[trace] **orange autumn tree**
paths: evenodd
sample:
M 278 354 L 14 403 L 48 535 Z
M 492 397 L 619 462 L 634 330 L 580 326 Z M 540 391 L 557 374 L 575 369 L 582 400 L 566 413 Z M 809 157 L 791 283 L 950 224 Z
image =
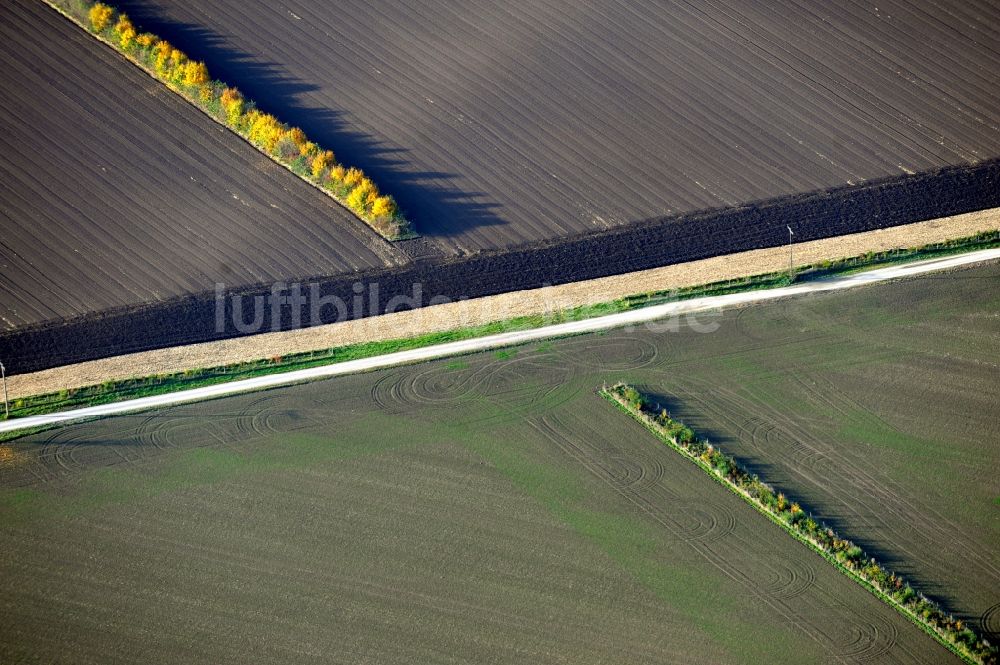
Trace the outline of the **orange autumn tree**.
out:
M 245 101 L 241 93 L 236 88 L 226 87 L 223 91 L 220 98 L 220 104 L 226 115 L 226 121 L 231 126 L 236 126 L 244 112 L 245 105 Z
M 287 130 L 285 137 L 297 146 L 301 146 L 309 142 L 303 130 L 297 127 Z
M 319 146 L 315 143 L 307 140 L 299 145 L 299 152 L 300 156 L 305 157 L 315 153 L 319 150 Z
M 277 146 L 277 155 L 282 159 L 288 161 L 293 161 L 297 158 L 302 157 L 306 158 L 308 164 L 316 153 L 316 145 L 309 142 L 304 132 L 299 128 L 291 128 L 285 130 Z
M 296 126 L 286 131 L 282 140 L 289 148 L 288 153 L 285 157 L 292 160 L 296 157 L 303 157 L 310 158 L 318 152 L 319 148 L 315 143 L 309 141 L 304 131 Z

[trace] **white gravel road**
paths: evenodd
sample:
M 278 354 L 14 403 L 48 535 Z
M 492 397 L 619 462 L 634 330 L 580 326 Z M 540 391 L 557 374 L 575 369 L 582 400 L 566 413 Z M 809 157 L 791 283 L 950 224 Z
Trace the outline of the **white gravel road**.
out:
M 550 338 L 636 325 L 684 314 L 711 311 L 733 306 L 767 301 L 814 292 L 832 291 L 970 265 L 1000 258 L 1000 249 L 989 249 L 947 257 L 876 269 L 844 277 L 814 281 L 787 287 L 689 299 L 583 320 L 546 326 L 528 330 L 504 333 L 305 369 L 290 371 L 198 388 L 43 415 L 18 418 L 0 422 L 0 433 L 97 417 L 101 417 L 202 400 L 307 381 L 338 376 L 509 346 Z

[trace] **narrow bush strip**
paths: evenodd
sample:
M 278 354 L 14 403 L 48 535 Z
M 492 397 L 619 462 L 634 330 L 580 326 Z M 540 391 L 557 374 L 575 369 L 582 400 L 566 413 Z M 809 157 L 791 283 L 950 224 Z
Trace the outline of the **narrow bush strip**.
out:
M 337 161 L 333 152 L 310 141 L 301 129 L 289 126 L 271 115 L 260 111 L 254 102 L 244 97 L 240 91 L 212 78 L 203 62 L 195 61 L 166 41 L 149 32 L 140 32 L 127 15 L 104 3 L 87 0 L 46 0 L 50 5 L 101 39 L 217 121 L 231 129 L 272 159 L 326 192 L 387 239 L 399 239 L 413 235 L 410 225 L 398 208 L 392 196 L 381 193 L 373 181 L 357 168 L 345 166 Z
M 914 589 L 899 576 L 889 571 L 850 540 L 842 538 L 826 525 L 816 521 L 802 506 L 744 469 L 737 461 L 694 433 L 692 429 L 672 418 L 667 411 L 631 386 L 621 383 L 601 389 L 600 394 L 636 419 L 662 441 L 686 457 L 798 539 L 820 554 L 828 561 L 922 628 L 946 647 L 969 663 L 992 664 L 997 662 L 998 651 L 962 621 L 945 612 L 935 603 Z

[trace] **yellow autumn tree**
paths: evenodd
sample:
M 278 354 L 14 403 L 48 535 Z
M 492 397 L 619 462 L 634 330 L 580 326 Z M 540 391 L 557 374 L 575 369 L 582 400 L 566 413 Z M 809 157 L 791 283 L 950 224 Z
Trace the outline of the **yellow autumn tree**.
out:
M 114 29 L 115 33 L 118 37 L 120 45 L 123 50 L 129 50 L 134 43 L 137 35 L 137 31 L 129 18 L 124 14 L 120 14 Z
M 184 84 L 188 86 L 199 86 L 207 83 L 210 79 L 206 65 L 202 62 L 193 61 L 189 61 L 184 64 L 183 71 L 184 69 L 183 80 Z
M 263 114 L 257 110 L 251 108 L 251 110 L 247 112 L 244 118 L 244 124 L 248 127 L 247 136 L 252 142 L 259 143 L 256 137 L 259 135 L 259 131 L 254 133 L 254 126 L 259 120 Z
M 302 146 L 308 142 L 307 138 L 303 130 L 297 127 L 293 127 L 287 131 L 284 138 L 292 143 L 297 147 L 301 149 Z
M 170 51 L 169 64 L 169 79 L 176 83 L 183 81 L 184 71 L 184 66 L 187 60 L 187 56 L 180 49 L 174 48 Z
M 376 197 L 371 206 L 371 214 L 376 217 L 391 217 L 395 215 L 396 211 L 396 205 L 392 197 L 385 195 Z
M 147 49 L 151 47 L 157 40 L 156 36 L 151 33 L 140 33 L 136 38 L 136 42 L 142 47 Z
M 168 72 L 168 60 L 174 48 L 166 40 L 160 40 L 156 42 L 153 50 L 155 57 L 154 67 L 159 76 L 165 76 Z
M 344 184 L 352 187 L 360 183 L 364 177 L 364 174 L 358 168 L 352 167 L 347 170 L 343 178 Z
M 311 169 L 312 177 L 318 180 L 322 175 L 324 171 L 334 163 L 334 152 L 327 150 L 316 155 L 313 160 Z
M 91 7 L 88 14 L 91 25 L 95 32 L 102 32 L 109 24 L 113 16 L 113 9 L 109 6 L 103 3 L 98 2 Z
M 362 177 L 360 181 L 348 195 L 346 201 L 347 205 L 353 210 L 359 214 L 364 214 L 372 199 L 370 195 L 374 193 L 377 198 L 377 189 L 372 181 L 366 177 Z
M 250 141 L 263 147 L 269 152 L 272 152 L 280 139 L 284 131 L 284 127 L 274 116 L 255 110 L 248 114 L 249 127 L 248 136 Z
M 356 188 L 347 195 L 346 205 L 360 215 L 364 213 L 364 200 L 365 194 L 360 188 Z
M 360 190 L 364 192 L 364 201 L 369 204 L 374 198 L 378 196 L 378 190 L 373 181 L 366 177 L 363 177 L 356 189 Z
M 315 154 L 319 151 L 319 146 L 313 142 L 307 140 L 299 145 L 299 152 L 300 156 L 309 158 L 308 157 Z
M 236 125 L 243 114 L 245 103 L 243 96 L 236 88 L 226 87 L 223 91 L 220 97 L 220 103 L 226 115 L 228 125 Z
M 344 183 L 345 178 L 347 170 L 341 165 L 337 165 L 331 169 L 330 173 L 330 177 L 331 181 L 338 185 Z

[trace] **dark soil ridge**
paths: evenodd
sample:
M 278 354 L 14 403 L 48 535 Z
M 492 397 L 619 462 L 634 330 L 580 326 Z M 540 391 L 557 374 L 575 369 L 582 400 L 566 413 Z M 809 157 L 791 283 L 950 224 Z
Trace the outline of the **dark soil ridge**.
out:
M 429 305 L 433 298 L 457 300 L 608 276 L 788 243 L 787 225 L 791 225 L 798 242 L 878 229 L 1000 206 L 1000 158 L 971 166 L 953 167 L 821 191 L 672 217 L 642 220 L 622 227 L 495 252 L 486 252 L 459 259 L 425 259 L 400 268 L 297 280 L 318 285 L 316 292 L 322 298 L 338 297 L 349 306 L 344 317 L 332 307 L 325 307 L 317 324 L 384 313 L 391 300 L 395 311 Z M 12 375 L 116 355 L 253 334 L 239 331 L 233 322 L 231 300 L 227 300 L 222 328 L 218 329 L 215 289 L 206 293 L 42 324 L 0 335 L 0 356 Z M 269 309 L 255 333 L 293 329 L 292 310 L 285 305 L 277 322 L 272 321 Z M 271 294 L 271 283 L 226 292 L 251 297 Z M 309 321 L 311 289 L 304 289 L 303 321 Z M 245 320 L 253 320 L 253 300 L 246 300 Z M 421 292 L 415 297 L 414 286 L 419 283 Z

